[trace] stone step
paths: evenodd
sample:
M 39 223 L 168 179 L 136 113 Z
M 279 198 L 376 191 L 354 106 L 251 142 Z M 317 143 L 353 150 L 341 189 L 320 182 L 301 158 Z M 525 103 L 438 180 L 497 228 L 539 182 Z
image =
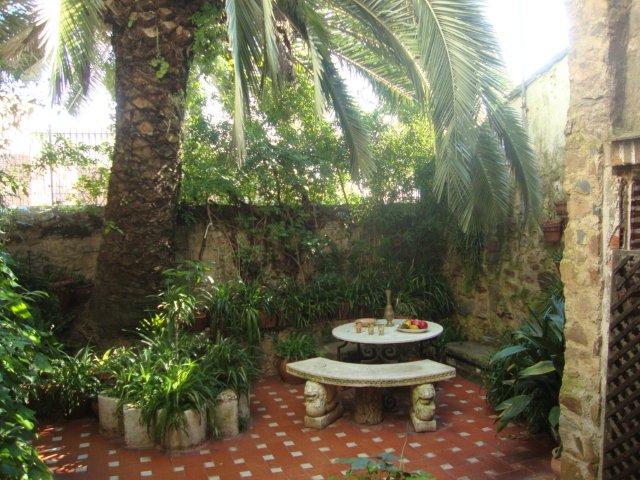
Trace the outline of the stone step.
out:
M 489 366 L 491 357 L 500 349 L 493 346 L 471 341 L 463 341 L 461 342 L 452 342 L 447 344 L 445 348 L 445 363 L 449 365 L 454 366 L 461 375 L 476 378 L 480 376 Z

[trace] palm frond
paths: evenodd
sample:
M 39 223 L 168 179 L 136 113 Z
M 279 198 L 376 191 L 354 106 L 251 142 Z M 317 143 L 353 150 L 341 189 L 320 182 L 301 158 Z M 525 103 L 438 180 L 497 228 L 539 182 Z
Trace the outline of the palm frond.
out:
M 265 57 L 265 69 L 272 80 L 273 84 L 276 89 L 280 86 L 282 79 L 280 64 L 280 55 L 278 45 L 275 23 L 273 0 L 262 0 L 263 24 L 264 47 Z
M 287 0 L 281 3 L 281 9 L 304 40 L 309 48 L 313 71 L 316 90 L 316 99 L 320 97 L 320 90 L 323 97 L 329 99 L 332 105 L 343 132 L 345 142 L 349 151 L 353 173 L 355 177 L 361 172 L 369 175 L 373 170 L 374 166 L 369 148 L 369 135 L 359 109 L 353 100 L 330 55 L 330 39 L 322 17 L 308 6 L 291 0 Z
M 381 46 L 388 50 L 386 57 L 402 70 L 411 82 L 416 100 L 420 103 L 426 101 L 426 93 L 429 87 L 423 71 L 418 63 L 415 51 L 415 38 L 412 32 L 413 16 L 405 0 L 332 0 L 331 3 L 344 12 L 351 16 L 354 21 L 365 24 L 368 28 L 370 35 L 376 39 Z M 351 31 L 354 25 L 349 25 Z
M 91 84 L 92 70 L 99 55 L 100 35 L 104 30 L 101 16 L 101 12 L 104 6 L 102 0 L 60 0 L 45 7 L 41 6 L 38 15 L 37 23 L 42 26 L 42 38 L 45 58 L 47 58 L 51 69 L 50 78 L 53 97 L 60 100 L 72 86 L 79 86 L 82 95 L 86 95 Z
M 61 100 L 72 91 L 74 99 L 73 104 L 86 95 L 98 76 L 93 70 L 100 57 L 101 49 L 105 44 L 105 31 L 102 19 L 104 5 L 102 0 L 53 0 L 49 2 L 22 2 L 21 7 L 16 7 L 16 2 L 7 1 L 0 5 L 3 20 L 7 18 L 12 21 L 3 22 L 1 37 L 3 42 L 1 53 L 5 62 L 17 64 L 23 72 L 47 65 L 53 100 Z M 5 17 L 6 9 L 9 9 L 9 16 Z
M 261 49 L 258 34 L 261 30 L 264 18 L 262 12 L 255 2 L 248 0 L 226 0 L 226 6 L 228 35 L 234 67 L 234 86 L 233 139 L 237 156 L 239 163 L 243 162 L 246 155 L 244 128 L 245 110 L 249 108 L 250 88 L 257 88 L 257 73 L 256 66 L 261 57 Z
M 502 140 L 507 160 L 511 168 L 517 186 L 520 192 L 523 206 L 523 213 L 526 218 L 536 218 L 539 213 L 541 200 L 540 195 L 538 169 L 528 136 L 522 122 L 520 114 L 513 108 L 504 103 L 497 104 L 489 103 L 487 107 L 489 121 Z

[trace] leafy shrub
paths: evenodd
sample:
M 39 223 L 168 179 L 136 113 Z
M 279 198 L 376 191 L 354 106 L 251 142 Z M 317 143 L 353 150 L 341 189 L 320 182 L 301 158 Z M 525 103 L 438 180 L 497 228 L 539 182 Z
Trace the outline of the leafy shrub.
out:
M 90 347 L 84 347 L 74 355 L 70 355 L 60 352 L 56 358 L 51 361 L 52 367 L 49 372 L 43 375 L 43 379 L 33 393 L 30 403 L 36 410 L 40 414 L 48 416 L 60 416 L 67 418 L 87 413 L 91 400 L 97 396 L 101 389 L 101 384 L 98 374 L 99 360 Z
M 35 295 L 22 289 L 8 264 L 10 258 L 4 253 L 0 253 L 0 295 L 2 299 L 0 303 L 0 477 L 8 479 L 50 479 L 51 475 L 32 444 L 35 433 L 35 421 L 34 412 L 25 406 L 31 385 L 39 380 L 41 374 L 51 369 L 44 345 L 47 340 L 47 334 L 35 328 L 30 324 L 32 317 L 29 305 Z
M 218 329 L 238 338 L 244 338 L 251 344 L 257 344 L 260 339 L 260 327 L 259 322 L 260 312 L 269 312 L 271 308 L 270 294 L 265 287 L 256 282 L 246 283 L 240 280 L 213 285 L 209 307 L 215 324 Z
M 296 361 L 318 356 L 318 345 L 316 340 L 312 335 L 300 332 L 292 332 L 286 337 L 277 341 L 275 345 L 275 349 L 278 356 L 289 361 Z
M 258 375 L 259 371 L 257 367 L 257 349 L 252 347 L 247 347 L 242 345 L 237 341 L 231 338 L 219 338 L 214 346 L 209 349 L 203 358 L 203 365 L 209 372 L 209 378 L 215 378 L 223 388 L 229 388 L 238 393 L 244 393 L 248 392 L 251 385 Z
M 493 356 L 487 376 L 488 387 L 487 400 L 492 407 L 500 412 L 498 423 L 499 430 L 516 420 L 524 421 L 532 432 L 549 431 L 556 437 L 559 411 L 558 401 L 564 365 L 564 300 L 557 298 L 552 298 L 550 306 L 540 315 L 532 315 L 526 323 L 513 333 L 511 342 Z
M 403 470 L 402 465 L 399 458 L 387 452 L 375 457 L 359 457 L 338 459 L 338 463 L 345 463 L 351 466 L 341 478 L 349 480 L 402 480 L 406 479 L 421 480 L 435 480 L 435 477 L 430 474 L 422 472 L 416 472 L 410 473 Z M 337 477 L 331 475 L 330 480 L 337 480 Z

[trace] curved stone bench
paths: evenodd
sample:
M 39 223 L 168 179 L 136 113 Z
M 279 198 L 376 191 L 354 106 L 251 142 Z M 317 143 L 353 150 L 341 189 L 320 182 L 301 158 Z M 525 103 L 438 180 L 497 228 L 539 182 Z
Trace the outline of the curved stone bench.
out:
M 382 422 L 382 388 L 389 387 L 411 386 L 411 420 L 416 431 L 434 431 L 437 425 L 434 418 L 435 408 L 435 390 L 432 383 L 455 377 L 456 371 L 453 367 L 429 360 L 389 364 L 370 364 L 348 363 L 318 357 L 290 363 L 286 367 L 289 373 L 307 380 L 305 387 L 305 404 L 306 408 L 305 425 L 314 428 L 324 428 L 342 415 L 342 409 L 337 390 L 337 386 L 356 387 L 354 420 L 363 424 L 375 424 Z

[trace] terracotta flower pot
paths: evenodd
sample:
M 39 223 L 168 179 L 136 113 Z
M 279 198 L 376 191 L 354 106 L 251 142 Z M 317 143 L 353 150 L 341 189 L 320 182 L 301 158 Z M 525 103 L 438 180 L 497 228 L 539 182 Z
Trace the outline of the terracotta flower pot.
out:
M 545 242 L 549 244 L 555 244 L 559 243 L 562 237 L 563 228 L 563 224 L 562 220 L 550 220 L 544 223 L 543 223 L 541 227 L 543 232 Z
M 265 330 L 272 329 L 277 327 L 277 317 L 273 315 L 260 311 L 259 314 L 259 322 L 260 328 Z
M 194 321 L 190 331 L 196 333 L 204 331 L 209 325 L 209 318 L 208 311 L 204 310 L 199 310 L 194 313 Z
M 555 201 L 555 210 L 557 215 L 562 218 L 566 218 L 568 216 L 567 203 L 565 200 Z
M 550 463 L 550 466 L 552 471 L 556 477 L 556 478 L 560 478 L 561 476 L 561 458 L 556 458 L 552 456 Z
M 278 365 L 278 370 L 281 380 L 286 383 L 291 384 L 301 384 L 305 382 L 305 379 L 292 375 L 286 371 L 286 367 L 289 362 L 285 358 L 280 358 Z

